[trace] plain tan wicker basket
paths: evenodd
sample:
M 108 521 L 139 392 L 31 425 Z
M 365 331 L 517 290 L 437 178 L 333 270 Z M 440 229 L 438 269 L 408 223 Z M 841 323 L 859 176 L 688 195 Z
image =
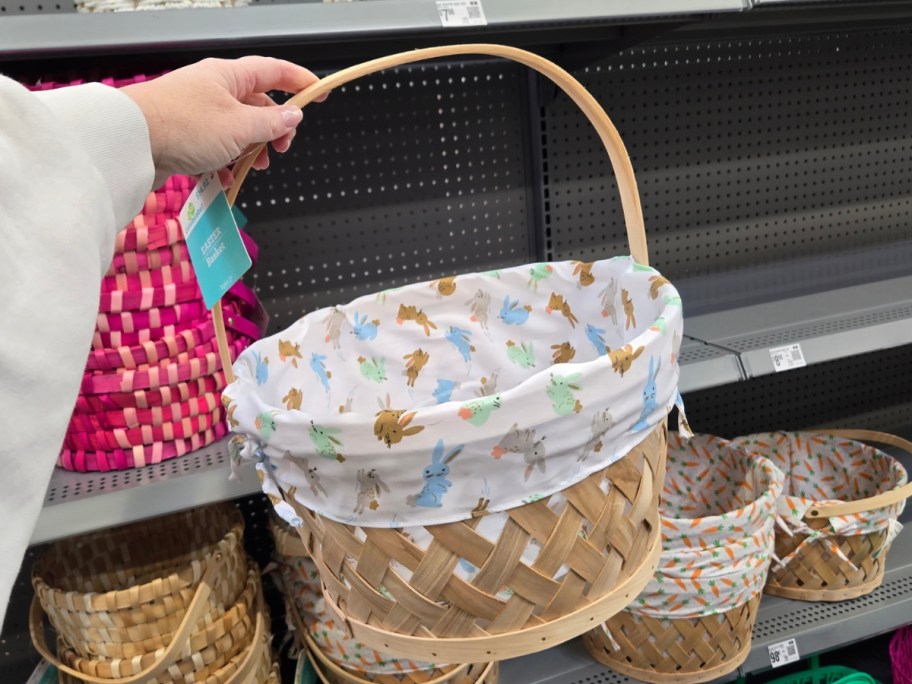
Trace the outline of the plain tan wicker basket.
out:
M 263 669 L 256 640 L 269 641 L 259 572 L 248 567 L 241 542 L 244 523 L 238 511 L 230 505 L 218 505 L 58 542 L 33 567 L 33 581 L 36 591 L 30 615 L 30 631 L 35 648 L 61 673 L 61 680 L 121 684 L 181 681 L 194 672 L 214 684 L 248 682 L 255 671 L 262 670 L 265 683 L 270 668 Z M 45 610 L 57 632 L 59 660 L 48 650 L 43 623 Z
M 602 629 L 593 630 L 584 636 L 584 646 L 596 661 L 639 681 L 695 684 L 718 678 L 734 670 L 746 659 L 751 647 L 751 634 L 760 600 L 758 594 L 751 601 L 727 612 L 701 618 L 664 620 L 622 611 L 607 622 L 611 637 Z M 616 651 L 611 641 L 612 636 L 618 647 Z
M 622 459 L 561 492 L 566 501 L 556 512 L 549 507 L 550 497 L 507 511 L 508 520 L 495 543 L 475 532 L 477 519 L 425 527 L 433 539 L 426 550 L 415 545 L 401 529 L 355 528 L 314 514 L 287 497 L 304 523 L 299 532 L 320 572 L 327 604 L 360 642 L 377 651 L 428 662 L 470 662 L 481 658 L 494 661 L 543 650 L 584 633 L 623 608 L 650 581 L 660 550 L 658 504 L 665 463 L 667 429 L 664 422 Z M 301 108 L 339 86 L 371 73 L 422 60 L 468 54 L 495 56 L 519 62 L 550 78 L 573 99 L 597 130 L 614 168 L 633 258 L 642 265 L 648 264 L 644 223 L 632 166 L 620 136 L 598 102 L 569 73 L 541 57 L 519 49 L 496 45 L 458 45 L 416 50 L 368 62 L 330 75 L 287 101 Z M 236 165 L 228 200 L 233 203 L 261 146 L 251 146 Z M 213 307 L 221 358 L 230 359 L 220 306 Z M 452 572 L 461 558 L 481 569 L 469 582 Z M 521 559 L 527 547 L 541 545 L 532 564 Z
M 833 553 L 828 543 L 813 540 L 806 544 L 787 565 L 780 567 L 773 563 L 764 591 L 769 594 L 805 601 L 839 601 L 859 597 L 873 591 L 882 584 L 887 555 L 885 547 L 889 532 L 883 529 L 869 533 L 854 535 L 828 535 L 824 541 L 836 544 L 848 561 Z M 829 518 L 873 511 L 897 504 L 912 495 L 912 482 L 868 498 L 840 503 L 818 505 L 808 510 L 804 521 L 809 529 L 822 530 L 829 527 Z M 889 434 L 862 430 L 825 430 L 821 434 L 839 436 L 850 440 L 886 444 L 912 454 L 912 442 Z M 776 535 L 776 556 L 786 558 L 808 539 L 808 534 L 796 533 L 791 536 L 782 533 Z

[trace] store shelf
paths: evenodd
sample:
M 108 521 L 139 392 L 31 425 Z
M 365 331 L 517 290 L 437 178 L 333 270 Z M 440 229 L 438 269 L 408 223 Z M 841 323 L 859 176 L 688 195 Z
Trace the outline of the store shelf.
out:
M 679 392 L 684 393 L 733 383 L 744 379 L 742 370 L 737 354 L 685 336 L 682 342 L 679 358 L 682 372 L 679 381 Z
M 100 14 L 77 14 L 73 12 L 39 12 L 40 0 L 27 0 L 24 5 L 18 1 L 0 19 L 0 57 L 47 56 L 52 53 L 115 52 L 191 47 L 195 49 L 210 47 L 339 42 L 374 36 L 390 37 L 419 32 L 438 32 L 443 36 L 454 31 L 442 28 L 434 0 L 383 0 L 371 2 L 337 3 L 301 2 L 256 5 L 228 10 L 190 9 Z M 485 31 L 520 27 L 525 30 L 541 25 L 549 28 L 663 16 L 740 11 L 744 9 L 744 0 L 629 0 L 607 3 L 594 3 L 588 0 L 531 3 L 524 0 L 484 0 L 483 7 L 489 26 L 472 28 L 482 40 Z M 21 14 L 12 14 L 21 6 Z
M 831 603 L 794 601 L 765 595 L 761 603 L 750 654 L 741 669 L 742 674 L 770 669 L 768 646 L 793 637 L 802 656 L 833 649 L 895 629 L 912 621 L 912 532 L 907 531 L 900 535 L 890 552 L 883 585 L 869 595 L 857 599 Z M 621 684 L 635 681 L 595 663 L 579 642 L 575 640 L 544 652 L 503 662 L 501 666 L 502 681 L 529 684 Z M 903 519 L 912 523 L 912 511 L 907 511 Z M 732 673 L 726 680 L 734 679 L 738 673 Z
M 44 506 L 31 539 L 32 545 L 89 531 L 137 521 L 175 511 L 220 501 L 238 498 L 259 491 L 259 484 L 252 466 L 243 467 L 239 481 L 230 481 L 226 439 L 186 456 L 138 469 L 100 473 L 75 473 L 56 468 L 47 492 Z
M 800 344 L 805 361 L 809 365 L 912 343 L 912 277 L 902 277 L 693 317 L 686 319 L 688 336 L 739 354 L 747 378 L 775 373 L 770 349 L 796 343 Z

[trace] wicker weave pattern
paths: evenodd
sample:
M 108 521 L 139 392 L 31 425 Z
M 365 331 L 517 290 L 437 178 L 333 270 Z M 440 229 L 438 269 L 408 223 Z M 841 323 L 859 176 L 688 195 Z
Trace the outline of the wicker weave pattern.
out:
M 828 543 L 817 542 L 808 543 L 785 567 L 778 568 L 773 563 L 764 591 L 769 594 L 802 600 L 837 601 L 861 596 L 872 591 L 882 583 L 886 553 L 880 553 L 888 536 L 887 529 L 867 534 L 847 536 L 829 536 L 824 540 Z M 782 533 L 776 535 L 776 555 L 781 558 L 789 556 L 808 536 L 796 533 L 792 538 Z M 822 529 L 828 526 L 828 519 L 806 520 L 808 526 L 815 529 Z M 855 568 L 830 550 L 829 543 L 835 543 Z
M 101 532 L 57 543 L 33 567 L 33 584 L 43 607 L 56 627 L 72 638 L 71 645 L 78 640 L 77 633 L 67 634 L 67 627 L 126 628 L 156 621 L 182 611 L 188 605 L 205 570 L 209 555 L 221 550 L 225 557 L 226 570 L 218 576 L 213 595 L 222 605 L 232 605 L 245 586 L 246 562 L 242 546 L 243 520 L 238 511 L 231 506 L 217 506 L 152 520 L 118 530 Z
M 709 681 L 735 670 L 746 658 L 750 650 L 752 629 L 760 599 L 759 595 L 743 605 L 721 614 L 701 618 L 664 620 L 623 611 L 607 621 L 606 626 L 620 649 L 615 650 L 609 638 L 601 628 L 588 633 L 584 638 L 584 644 L 588 652 L 599 662 L 638 680 L 660 684 L 671 682 L 683 684 Z
M 658 543 L 658 498 L 664 474 L 667 433 L 664 422 L 624 458 L 563 491 L 566 503 L 560 512 L 550 510 L 547 498 L 508 511 L 509 517 L 496 543 L 474 532 L 478 519 L 426 527 L 434 539 L 425 551 L 413 544 L 405 534 L 395 529 L 363 528 L 363 542 L 353 528 L 318 516 L 297 506 L 305 526 L 299 530 L 318 567 L 330 601 L 349 619 L 404 636 L 454 638 L 514 633 L 529 627 L 553 626 L 548 643 L 558 643 L 579 634 L 562 632 L 559 619 L 611 593 L 624 581 L 650 571 L 645 564 Z M 461 557 L 481 569 L 470 583 L 456 577 L 452 571 Z M 372 647 L 409 658 L 428 659 L 423 653 L 375 645 L 358 636 Z M 527 566 L 520 558 L 529 544 L 541 545 L 535 562 Z M 495 596 L 505 588 L 512 594 L 505 601 Z M 459 661 L 446 655 L 442 642 L 439 659 Z M 397 569 L 397 564 L 412 573 L 407 580 Z M 611 485 L 606 495 L 602 482 L 607 479 Z

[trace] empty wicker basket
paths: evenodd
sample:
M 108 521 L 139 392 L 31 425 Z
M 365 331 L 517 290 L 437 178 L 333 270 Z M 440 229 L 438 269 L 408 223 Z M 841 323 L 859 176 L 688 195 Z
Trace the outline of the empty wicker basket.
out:
M 663 552 L 655 578 L 635 602 L 584 637 L 584 645 L 596 660 L 637 680 L 659 683 L 672 682 L 685 684 L 709 681 L 733 671 L 747 658 L 751 644 L 751 633 L 770 561 L 777 499 L 782 489 L 784 475 L 766 459 L 750 455 L 723 439 L 697 435 L 688 444 L 672 438 L 669 447 L 669 468 L 663 495 Z
M 753 435 L 735 440 L 745 448 L 769 458 L 787 474 L 785 490 L 779 505 L 779 514 L 783 522 L 776 534 L 776 554 L 781 563 L 772 563 L 765 593 L 794 599 L 814 601 L 838 601 L 865 595 L 882 583 L 887 552 L 899 528 L 897 520 L 912 489 L 903 466 L 891 456 L 862 442 L 884 443 L 912 454 L 912 443 L 889 434 L 860 430 L 833 430 L 819 433 L 776 433 Z

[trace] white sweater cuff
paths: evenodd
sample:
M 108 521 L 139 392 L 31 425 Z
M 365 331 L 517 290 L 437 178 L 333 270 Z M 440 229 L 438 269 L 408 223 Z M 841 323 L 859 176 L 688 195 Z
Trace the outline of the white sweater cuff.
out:
M 133 100 L 117 89 L 96 83 L 40 92 L 36 94 L 78 141 L 104 179 L 110 196 L 118 230 L 125 226 L 141 209 L 154 181 L 154 171 L 148 127 L 143 113 Z

